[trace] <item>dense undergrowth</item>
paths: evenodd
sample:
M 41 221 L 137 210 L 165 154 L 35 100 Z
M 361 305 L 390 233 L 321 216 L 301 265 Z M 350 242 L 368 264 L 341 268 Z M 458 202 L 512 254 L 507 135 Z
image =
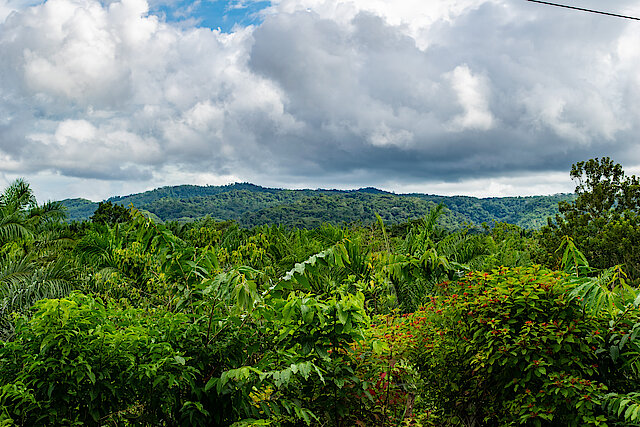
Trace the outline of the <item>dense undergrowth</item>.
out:
M 532 234 L 510 225 L 497 223 L 492 229 L 446 232 L 436 227 L 440 207 L 419 221 L 388 230 L 380 218 L 376 226 L 343 228 L 327 225 L 311 230 L 266 226 L 245 230 L 230 222 L 201 221 L 189 224 L 157 224 L 134 209 L 81 224 L 64 225 L 57 204 L 37 205 L 26 183 L 17 181 L 0 196 L 0 426 L 63 425 L 272 426 L 591 425 L 631 425 L 640 422 L 640 295 L 634 286 L 636 278 L 626 276 L 627 265 L 592 269 L 572 236 L 559 237 L 550 251 L 544 233 Z

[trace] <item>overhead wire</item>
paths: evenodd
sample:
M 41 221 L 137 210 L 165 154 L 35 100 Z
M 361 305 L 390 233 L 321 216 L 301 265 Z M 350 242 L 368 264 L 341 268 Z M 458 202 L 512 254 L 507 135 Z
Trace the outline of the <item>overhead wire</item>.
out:
M 527 1 L 547 5 L 570 9 L 592 13 L 604 15 L 621 18 L 640 21 L 640 18 L 636 17 L 607 12 L 590 9 L 567 5 L 550 2 L 538 0 L 525 0 Z

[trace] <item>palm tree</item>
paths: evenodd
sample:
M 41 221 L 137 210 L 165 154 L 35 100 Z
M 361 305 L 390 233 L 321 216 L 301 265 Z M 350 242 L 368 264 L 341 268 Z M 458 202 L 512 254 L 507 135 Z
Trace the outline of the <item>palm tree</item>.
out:
M 39 265 L 29 256 L 18 258 L 5 255 L 0 258 L 0 339 L 9 339 L 13 332 L 13 325 L 11 319 L 11 313 L 25 314 L 36 301 L 48 298 L 61 298 L 67 296 L 77 284 L 77 269 L 70 265 L 68 260 L 61 258 L 43 265 Z
M 37 300 L 45 298 L 57 298 L 67 295 L 78 283 L 77 269 L 69 251 L 62 250 L 74 246 L 67 229 L 60 222 L 64 217 L 63 207 L 58 203 L 49 202 L 39 206 L 27 181 L 20 178 L 9 185 L 0 195 L 0 338 L 8 338 L 12 330 L 11 313 L 25 313 Z
M 19 240 L 26 240 L 33 236 L 32 228 L 28 222 L 28 210 L 37 206 L 35 198 L 32 191 L 27 183 L 23 179 L 18 179 L 8 186 L 0 195 L 0 246 L 4 250 L 5 246 L 10 243 Z
M 460 276 L 463 272 L 480 266 L 487 254 L 486 236 L 472 235 L 464 230 L 445 235 L 437 226 L 437 221 L 443 213 L 444 205 L 438 205 L 411 229 L 399 247 L 398 253 L 388 253 L 383 258 L 383 264 L 390 281 L 390 291 L 395 296 L 397 305 L 405 312 L 414 311 L 426 301 L 428 297 L 436 291 L 436 284 Z

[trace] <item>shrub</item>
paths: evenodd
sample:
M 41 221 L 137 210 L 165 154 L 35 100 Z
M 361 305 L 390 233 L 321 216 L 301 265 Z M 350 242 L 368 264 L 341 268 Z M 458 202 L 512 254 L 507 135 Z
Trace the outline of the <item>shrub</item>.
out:
M 195 369 L 188 365 L 183 353 L 176 349 L 176 343 L 185 333 L 185 316 L 160 311 L 148 312 L 134 309 L 112 310 L 99 300 L 79 294 L 73 294 L 67 299 L 42 300 L 35 304 L 36 311 L 31 319 L 20 318 L 16 325 L 16 339 L 11 342 L 0 342 L 0 380 L 3 385 L 0 397 L 3 416 L 21 425 L 92 425 L 129 417 L 136 418 L 139 422 L 156 424 L 173 420 L 184 403 L 184 391 L 189 390 L 196 373 Z
M 567 277 L 564 273 L 547 271 L 538 267 L 508 269 L 502 268 L 489 273 L 471 272 L 461 281 L 440 284 L 441 296 L 433 297 L 425 307 L 408 318 L 414 325 L 414 335 L 417 341 L 411 356 L 423 379 L 422 395 L 426 407 L 433 408 L 450 423 L 498 425 L 520 424 L 597 425 L 606 421 L 599 404 L 607 388 L 599 379 L 598 355 L 604 345 L 604 329 L 599 319 L 584 312 L 576 301 L 567 297 Z

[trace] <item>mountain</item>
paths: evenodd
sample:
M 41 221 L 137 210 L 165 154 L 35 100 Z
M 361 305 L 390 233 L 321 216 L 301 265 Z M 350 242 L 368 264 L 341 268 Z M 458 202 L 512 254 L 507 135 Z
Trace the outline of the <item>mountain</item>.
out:
M 573 194 L 560 194 L 547 196 L 489 198 L 479 198 L 464 196 L 441 196 L 417 193 L 407 194 L 396 194 L 369 187 L 356 190 L 291 190 L 263 187 L 248 183 L 238 183 L 222 186 L 205 186 L 185 185 L 166 187 L 126 196 L 110 197 L 107 201 L 148 211 L 164 221 L 190 221 L 206 216 L 222 220 L 234 220 L 246 227 L 273 223 L 301 227 L 315 227 L 326 221 L 339 224 L 358 222 L 365 224 L 375 221 L 375 213 L 379 214 L 386 223 L 393 224 L 424 216 L 428 211 L 441 203 L 448 208 L 441 222 L 444 227 L 456 228 L 466 223 L 480 224 L 497 221 L 511 223 L 529 229 L 538 228 L 546 223 L 546 218 L 557 213 L 558 202 L 575 198 Z M 99 204 L 83 199 L 67 199 L 60 202 L 66 207 L 69 222 L 89 219 Z

